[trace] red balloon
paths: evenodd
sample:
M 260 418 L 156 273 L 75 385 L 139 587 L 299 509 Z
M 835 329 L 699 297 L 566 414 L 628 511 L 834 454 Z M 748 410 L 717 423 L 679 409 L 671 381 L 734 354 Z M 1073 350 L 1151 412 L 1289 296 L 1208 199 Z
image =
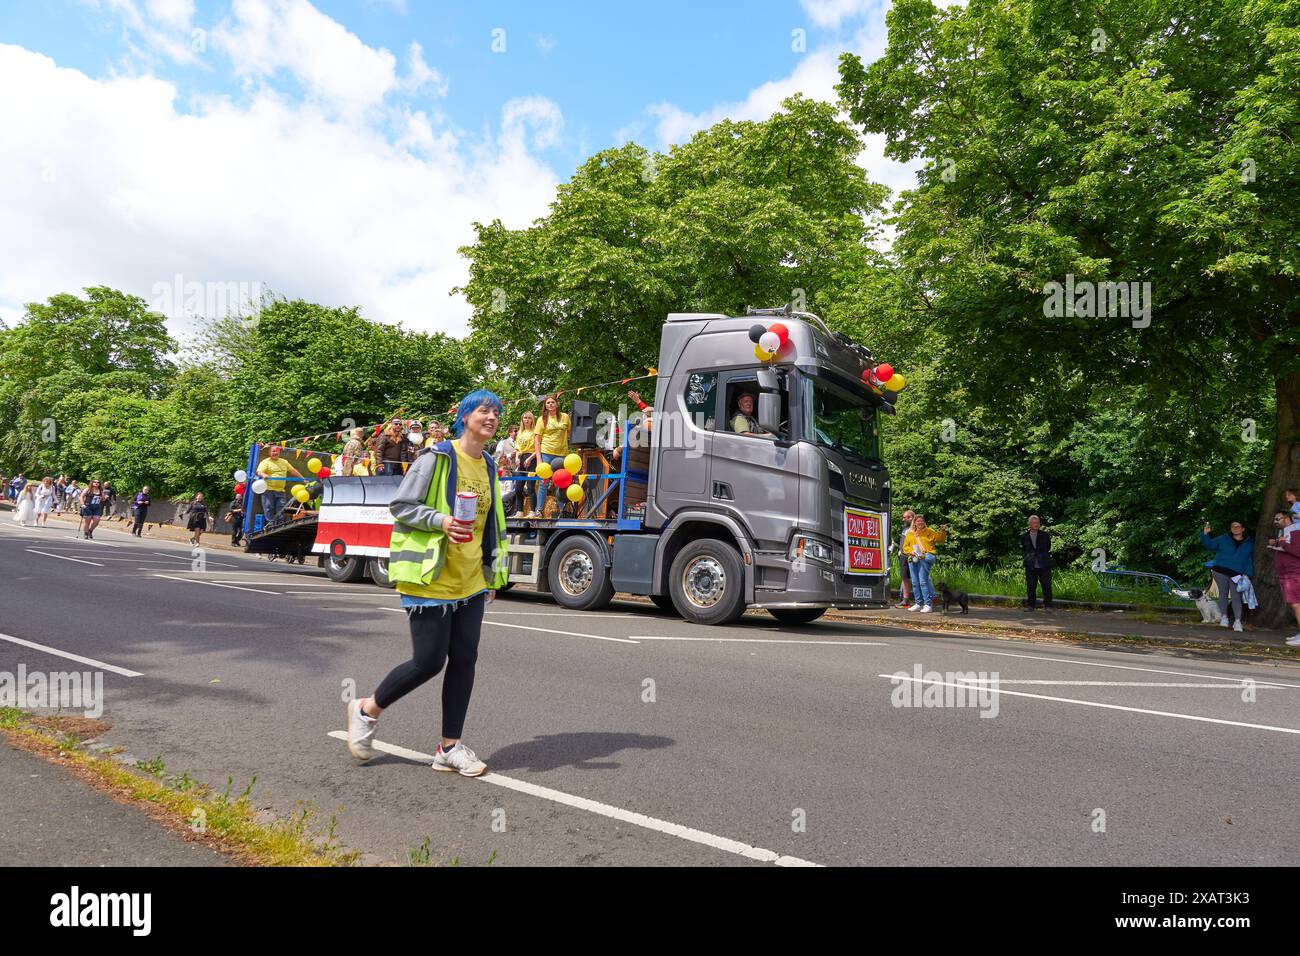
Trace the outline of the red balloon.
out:
M 329 478 L 331 475 L 331 470 L 327 467 L 322 467 L 317 474 L 318 478 L 325 479 Z
M 566 489 L 573 481 L 573 477 L 571 473 L 564 468 L 555 471 L 552 477 L 552 480 L 555 486 L 560 489 Z
M 780 345 L 783 346 L 789 341 L 789 328 L 783 323 L 777 322 L 768 327 L 768 331 L 777 334 L 780 339 Z
M 888 381 L 894 376 L 894 370 L 891 364 L 883 363 L 875 367 L 875 373 L 879 381 L 883 383 Z

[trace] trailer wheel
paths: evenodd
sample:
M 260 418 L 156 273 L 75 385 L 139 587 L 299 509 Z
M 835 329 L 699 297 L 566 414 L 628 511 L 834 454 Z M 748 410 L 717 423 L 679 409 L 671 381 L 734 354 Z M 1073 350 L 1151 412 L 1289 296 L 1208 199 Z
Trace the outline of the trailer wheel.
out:
M 553 550 L 548 561 L 547 576 L 552 597 L 560 606 L 577 610 L 598 610 L 607 607 L 613 598 L 614 590 L 603 556 L 595 543 L 583 536 L 576 536 L 565 540 Z
M 769 613 L 781 624 L 794 626 L 807 624 L 821 617 L 825 612 L 826 608 L 804 608 L 802 609 L 769 609 Z
M 686 620 L 703 625 L 721 625 L 733 622 L 744 613 L 744 574 L 739 554 L 730 545 L 715 539 L 701 539 L 686 546 L 678 553 L 671 566 L 669 581 L 669 593 L 677 610 Z
M 369 574 L 373 582 L 380 587 L 391 588 L 396 587 L 390 580 L 388 574 L 388 559 L 381 557 L 373 557 L 369 559 L 368 566 Z
M 365 559 L 360 557 L 337 557 L 333 555 L 326 555 L 324 562 L 324 566 L 327 576 L 332 580 L 339 583 L 356 583 L 364 577 L 365 571 Z

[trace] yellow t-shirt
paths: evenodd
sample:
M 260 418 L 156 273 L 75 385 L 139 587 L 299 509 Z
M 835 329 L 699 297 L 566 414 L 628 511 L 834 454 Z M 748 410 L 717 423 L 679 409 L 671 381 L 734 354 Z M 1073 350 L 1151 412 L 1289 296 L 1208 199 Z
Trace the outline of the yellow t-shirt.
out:
M 542 430 L 541 451 L 544 456 L 566 456 L 568 452 L 568 439 L 570 428 L 570 416 L 566 413 L 561 412 L 557 417 L 550 419 Z
M 534 432 L 531 430 L 524 430 L 521 428 L 516 439 L 516 445 L 521 459 L 534 453 Z
M 461 544 L 448 539 L 445 563 L 439 577 L 428 586 L 399 583 L 396 588 L 400 593 L 420 597 L 448 600 L 460 600 L 490 587 L 483 574 L 483 536 L 491 500 L 491 488 L 485 461 L 482 457 L 472 458 L 462 452 L 459 440 L 451 442 L 456 454 L 457 491 L 475 492 L 479 495 L 472 541 Z
M 290 474 L 292 467 L 286 459 L 282 457 L 274 459 L 268 458 L 260 462 L 257 468 L 257 474 L 267 479 L 267 486 L 269 491 L 283 491 L 285 487 L 284 479 Z

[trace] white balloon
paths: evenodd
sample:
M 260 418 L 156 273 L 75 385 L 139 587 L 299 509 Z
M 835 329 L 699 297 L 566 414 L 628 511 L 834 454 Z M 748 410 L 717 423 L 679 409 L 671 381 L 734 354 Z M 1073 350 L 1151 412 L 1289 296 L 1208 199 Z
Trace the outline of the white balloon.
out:
M 235 481 L 240 483 L 245 482 L 247 478 L 247 472 L 241 469 L 234 472 L 234 477 Z
M 260 495 L 266 492 L 267 488 L 267 482 L 263 479 L 260 478 L 253 482 L 252 489 L 253 492 Z
M 778 351 L 780 347 L 780 338 L 778 334 L 769 331 L 762 334 L 758 343 L 763 350 L 770 353 L 774 353 Z

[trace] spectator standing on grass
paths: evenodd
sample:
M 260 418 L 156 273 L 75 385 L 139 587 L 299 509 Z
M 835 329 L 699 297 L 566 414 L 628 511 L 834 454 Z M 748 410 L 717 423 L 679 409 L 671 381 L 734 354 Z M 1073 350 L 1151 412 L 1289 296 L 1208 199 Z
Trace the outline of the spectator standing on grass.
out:
M 1036 515 L 1031 515 L 1027 522 L 1028 530 L 1021 535 L 1021 541 L 1025 574 L 1027 598 L 1022 609 L 1031 612 L 1036 610 L 1038 584 L 1042 586 L 1044 611 L 1053 611 L 1051 572 L 1052 562 L 1050 533 L 1041 529 L 1041 519 Z
M 944 524 L 937 531 L 927 527 L 924 515 L 914 514 L 913 524 L 904 537 L 904 553 L 908 561 L 908 567 L 911 578 L 914 602 L 908 609 L 925 613 L 931 612 L 935 593 L 932 582 L 931 569 L 937 559 L 936 545 L 946 542 L 948 525 Z
M 897 545 L 897 552 L 900 571 L 900 603 L 895 607 L 908 609 L 913 602 L 913 594 L 905 548 L 905 541 L 907 533 L 913 525 L 914 515 L 912 509 L 906 509 L 902 516 L 902 528 Z
M 1277 574 L 1283 601 L 1291 607 L 1297 623 L 1300 628 L 1300 535 L 1290 530 L 1293 524 L 1291 511 L 1278 510 L 1274 515 L 1273 523 L 1279 535 L 1275 538 L 1270 539 L 1267 546 L 1273 553 L 1274 568 Z M 1287 646 L 1300 647 L 1300 630 L 1286 641 Z
M 1242 596 L 1233 580 L 1237 576 L 1253 577 L 1253 539 L 1246 536 L 1244 524 L 1238 520 L 1230 523 L 1229 534 L 1211 537 L 1211 524 L 1206 521 L 1201 536 L 1201 545 L 1213 555 L 1204 565 L 1211 569 L 1214 582 L 1218 591 L 1218 606 L 1221 615 L 1219 625 L 1225 628 L 1229 626 L 1227 609 L 1230 598 L 1233 612 L 1232 630 L 1242 632 Z
M 131 533 L 138 537 L 142 537 L 142 532 L 146 521 L 149 508 L 151 504 L 150 490 L 149 486 L 145 486 L 136 495 L 133 502 L 134 522 Z

